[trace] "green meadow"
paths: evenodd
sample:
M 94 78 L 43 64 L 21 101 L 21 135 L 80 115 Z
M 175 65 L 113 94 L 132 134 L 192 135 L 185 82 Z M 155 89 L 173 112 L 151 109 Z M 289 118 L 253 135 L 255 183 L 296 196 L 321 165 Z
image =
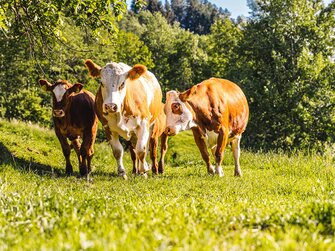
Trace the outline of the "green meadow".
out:
M 65 161 L 54 131 L 23 123 L 0 120 L 0 250 L 335 250 L 335 162 L 331 156 L 305 155 L 298 152 L 289 155 L 282 153 L 256 153 L 242 149 L 241 158 L 242 178 L 234 178 L 234 166 L 230 148 L 226 152 L 224 162 L 224 177 L 209 176 L 190 132 L 186 132 L 169 139 L 169 148 L 166 158 L 166 170 L 164 175 L 144 177 L 131 175 L 131 163 L 129 153 L 125 154 L 124 161 L 127 169 L 129 180 L 118 178 L 116 165 L 110 148 L 106 142 L 96 143 L 91 182 L 73 177 L 65 177 Z M 77 160 L 74 151 L 72 157 L 74 169 L 78 173 Z

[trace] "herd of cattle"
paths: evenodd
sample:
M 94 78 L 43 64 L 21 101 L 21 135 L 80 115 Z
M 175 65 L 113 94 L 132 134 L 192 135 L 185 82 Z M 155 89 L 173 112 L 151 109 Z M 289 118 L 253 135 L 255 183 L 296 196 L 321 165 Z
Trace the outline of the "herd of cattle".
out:
M 59 80 L 52 84 L 45 80 L 39 80 L 39 84 L 46 91 L 51 91 L 53 98 L 53 107 L 52 112 L 56 134 L 60 142 L 66 162 L 66 173 L 70 175 L 74 172 L 70 160 L 71 147 L 78 155 L 80 175 L 87 178 L 91 170 L 91 162 L 94 151 L 94 146 L 98 125 L 98 119 L 101 123 L 111 146 L 118 168 L 118 174 L 126 179 L 127 175 L 123 163 L 123 147 L 119 140 L 120 136 L 130 142 L 130 151 L 133 164 L 133 173 L 146 175 L 150 168 L 145 160 L 149 148 L 152 165 L 151 169 L 154 174 L 164 173 L 164 156 L 167 150 L 168 136 L 172 136 L 184 130 L 191 129 L 196 143 L 207 166 L 208 173 L 223 176 L 221 165 L 224 151 L 227 145 L 231 142 L 235 165 L 235 176 L 242 176 L 239 161 L 241 136 L 245 129 L 248 121 L 249 109 L 245 95 L 237 85 L 227 80 L 215 78 L 211 78 L 200 83 L 181 93 L 170 91 L 166 93 L 166 104 L 162 104 L 162 92 L 156 77 L 142 65 L 138 64 L 132 68 L 124 63 L 108 63 L 102 68 L 89 59 L 84 62 L 91 77 L 100 77 L 101 83 L 96 96 L 87 90 L 83 90 L 83 85 L 78 83 L 72 85 L 65 80 Z M 161 141 L 161 151 L 159 163 L 157 163 L 157 150 L 159 137 Z M 211 165 L 208 147 L 212 151 L 215 161 L 215 167 Z

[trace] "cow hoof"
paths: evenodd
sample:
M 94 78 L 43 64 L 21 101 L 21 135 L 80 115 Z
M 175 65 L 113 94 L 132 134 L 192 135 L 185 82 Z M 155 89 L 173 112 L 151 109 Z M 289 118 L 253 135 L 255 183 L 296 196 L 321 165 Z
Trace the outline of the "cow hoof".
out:
M 219 177 L 223 177 L 224 175 L 223 171 L 221 167 L 222 166 L 217 166 L 215 172 L 215 174 L 219 176 Z
M 123 178 L 124 180 L 128 180 L 128 178 L 126 174 L 127 173 L 122 172 L 124 173 L 120 173 L 119 176 Z
M 147 173 L 144 173 L 140 175 L 145 179 L 146 179 L 148 178 L 148 174 Z
M 242 173 L 240 172 L 235 172 L 234 175 L 236 177 L 242 177 Z
M 78 179 L 82 179 L 87 181 L 88 182 L 92 182 L 93 180 L 94 179 L 90 178 L 88 174 L 83 174 L 85 175 L 80 174 L 76 176 Z
M 215 174 L 215 170 L 214 166 L 210 166 L 208 170 L 208 174 L 210 175 L 214 175 Z

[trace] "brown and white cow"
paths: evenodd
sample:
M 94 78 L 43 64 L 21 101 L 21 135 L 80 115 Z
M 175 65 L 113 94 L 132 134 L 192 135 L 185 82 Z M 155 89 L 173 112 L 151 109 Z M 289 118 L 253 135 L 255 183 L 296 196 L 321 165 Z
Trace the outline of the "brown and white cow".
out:
M 187 91 L 180 93 L 173 91 L 169 91 L 166 95 L 166 100 L 165 111 L 167 118 L 166 133 L 169 135 L 174 135 L 180 132 L 188 129 L 192 129 L 195 141 L 207 166 L 208 173 L 223 176 L 223 172 L 221 166 L 224 151 L 227 144 L 231 142 L 235 165 L 235 176 L 242 176 L 239 162 L 240 152 L 240 142 L 242 133 L 245 131 L 247 125 L 249 113 L 248 103 L 244 94 L 240 88 L 235 84 L 227 80 L 215 78 L 211 78 L 192 87 Z M 210 162 L 210 157 L 207 148 L 207 143 L 215 157 L 215 169 Z
M 84 85 L 77 83 L 73 85 L 65 80 L 59 80 L 52 84 L 43 79 L 38 81 L 43 90 L 52 92 L 53 99 L 53 110 L 52 112 L 55 129 L 55 131 L 61 145 L 66 162 L 66 174 L 70 175 L 74 172 L 70 160 L 71 146 L 68 141 L 69 139 L 78 157 L 80 174 L 82 177 L 87 177 L 91 170 L 91 162 L 94 152 L 94 147 L 93 149 L 97 131 L 98 120 L 94 108 L 94 104 L 95 96 L 90 92 L 82 89 Z
M 104 67 L 100 67 L 89 59 L 84 62 L 92 77 L 101 77 L 101 83 L 96 96 L 96 109 L 99 120 L 101 121 L 112 148 L 114 156 L 117 162 L 119 175 L 125 178 L 127 178 L 122 159 L 124 150 L 119 140 L 119 135 L 133 144 L 136 158 L 135 165 L 137 172 L 144 175 L 149 169 L 145 159 L 147 152 L 147 147 L 150 136 L 150 127 L 153 125 L 161 110 L 162 94 L 160 86 L 155 76 L 147 70 L 145 66 L 138 64 L 133 67 L 131 67 L 123 63 L 107 63 Z

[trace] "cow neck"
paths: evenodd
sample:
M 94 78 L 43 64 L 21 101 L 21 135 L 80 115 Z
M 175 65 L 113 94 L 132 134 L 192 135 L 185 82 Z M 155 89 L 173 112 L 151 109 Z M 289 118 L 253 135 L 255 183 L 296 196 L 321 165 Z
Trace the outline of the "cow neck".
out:
M 206 134 L 206 128 L 205 128 L 202 126 L 206 124 L 202 122 L 200 116 L 197 116 L 197 114 L 199 114 L 197 111 L 196 104 L 192 102 L 191 98 L 190 100 L 185 101 L 185 105 L 188 107 L 192 114 L 193 121 L 197 126 L 200 130 L 202 134 Z

